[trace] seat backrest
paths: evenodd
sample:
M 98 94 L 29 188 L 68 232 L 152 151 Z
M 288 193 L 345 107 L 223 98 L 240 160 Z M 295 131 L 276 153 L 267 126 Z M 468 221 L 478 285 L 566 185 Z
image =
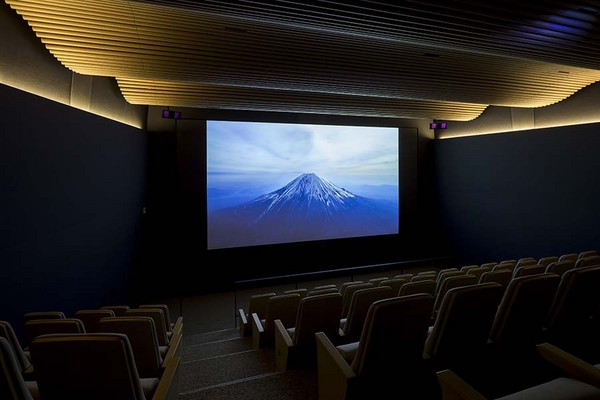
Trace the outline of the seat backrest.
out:
M 111 317 L 115 317 L 114 311 L 106 309 L 92 309 L 88 310 L 79 310 L 75 312 L 74 316 L 82 321 L 84 325 L 86 333 L 92 333 L 101 332 L 99 329 L 99 323 L 102 318 Z
M 339 336 L 338 328 L 339 329 L 342 307 L 342 296 L 338 293 L 325 294 L 305 297 L 300 302 L 294 327 L 294 331 L 292 339 L 293 344 L 297 346 L 315 345 L 315 332 L 323 332 L 329 337 L 333 339 Z
M 337 292 L 337 285 L 335 284 L 322 284 L 324 285 L 319 285 L 312 288 L 312 290 L 330 289 L 336 289 Z
M 549 263 L 546 267 L 545 272 L 548 273 L 553 273 L 558 275 L 561 276 L 567 271 L 574 268 L 575 264 L 576 263 L 572 260 L 566 260 L 562 261 L 558 261 Z
M 162 310 L 165 318 L 166 327 L 168 332 L 171 332 L 172 330 L 173 321 L 171 320 L 169 308 L 167 304 L 157 303 L 155 304 L 141 304 L 137 307 L 140 308 L 158 308 Z
M 479 268 L 479 265 L 465 265 L 460 268 L 460 270 L 468 273 L 468 271 L 475 268 Z
M 444 268 L 446 269 L 441 269 L 436 276 L 436 282 L 440 282 L 444 277 L 449 276 L 454 276 L 458 275 L 465 274 L 465 271 L 461 271 L 457 268 Z
M 497 262 L 487 262 L 480 265 L 480 268 L 488 268 L 488 270 L 490 270 L 498 264 Z
M 591 255 L 591 256 L 579 258 L 575 263 L 574 269 L 575 268 L 579 268 L 592 266 L 596 266 L 600 265 L 600 255 Z
M 393 277 L 395 279 L 405 279 L 408 281 L 410 281 L 415 275 L 411 273 L 404 273 L 402 274 L 398 274 Z
M 61 311 L 38 311 L 34 312 L 28 312 L 24 314 L 24 321 L 26 321 L 36 319 L 62 319 L 66 318 L 66 315 Z
M 131 346 L 139 375 L 142 378 L 147 378 L 158 377 L 162 362 L 154 320 L 150 317 L 141 316 L 131 317 L 126 316 L 124 317 L 106 317 L 99 321 L 100 333 L 119 333 L 127 336 Z
M 21 369 L 12 348 L 13 347 L 5 337 L 0 337 L 0 398 L 4 400 L 32 400 L 33 398 L 26 385 L 23 378 Z
M 545 267 L 541 265 L 537 264 L 532 264 L 534 265 L 527 265 L 515 268 L 512 275 L 513 279 L 518 277 L 532 275 L 541 274 L 545 273 Z
M 563 274 L 545 324 L 547 330 L 559 335 L 568 334 L 577 334 L 589 321 L 591 316 L 595 314 L 600 304 L 600 267 L 595 267 L 574 268 L 568 271 Z
M 307 296 L 313 296 L 317 295 L 335 293 L 339 293 L 339 289 L 333 287 L 330 287 L 326 288 L 316 289 L 308 291 Z
M 133 400 L 141 400 L 145 399 L 129 341 L 126 335 L 113 333 L 107 334 L 93 334 L 47 335 L 36 338 L 31 344 L 31 357 L 36 370 L 36 376 L 40 397 L 45 400 L 72 399 L 101 400 L 106 399 Z
M 536 259 L 532 257 L 525 257 L 519 259 L 516 264 L 516 268 L 520 267 L 521 266 L 535 265 L 538 263 Z
M 469 270 L 468 272 L 470 275 L 474 275 L 479 278 L 483 273 L 484 273 L 492 270 L 497 267 L 494 266 L 481 266 L 478 268 L 474 268 Z M 498 264 L 493 263 L 496 265 Z
M 575 261 L 578 259 L 579 255 L 578 253 L 564 253 L 566 254 L 562 254 L 559 258 L 559 261 L 570 260 Z
M 291 326 L 295 323 L 300 302 L 302 298 L 298 293 L 293 294 L 285 294 L 272 296 L 269 300 L 263 326 L 264 328 L 264 339 L 267 340 L 274 336 L 274 321 L 279 318 L 285 326 Z
M 446 277 L 442 281 L 438 283 L 439 288 L 435 298 L 434 306 L 434 310 L 431 317 L 435 317 L 435 314 L 439 309 L 445 295 L 449 290 L 454 288 L 464 286 L 473 285 L 477 284 L 479 279 L 475 275 L 465 274 L 464 275 L 450 276 Z
M 404 279 L 392 278 L 390 279 L 384 280 L 380 282 L 379 286 L 386 286 L 391 287 L 395 294 L 397 294 L 401 286 L 409 280 Z
M 480 353 L 487 345 L 488 335 L 504 290 L 500 284 L 494 282 L 474 285 L 457 287 L 449 290 L 444 297 L 433 326 L 425 344 L 425 354 L 441 366 L 449 361 L 458 362 L 467 361 L 470 355 Z
M 438 276 L 436 280 L 436 296 L 440 291 L 442 287 L 445 280 L 451 277 L 461 276 L 465 276 L 466 272 L 458 270 L 454 271 L 441 272 Z
M 353 295 L 355 291 L 366 288 L 375 287 L 375 285 L 368 282 L 359 284 L 353 285 L 347 287 L 344 293 L 342 301 L 343 301 L 341 317 L 347 317 L 350 304 Z
M 543 265 L 547 267 L 550 263 L 557 262 L 559 261 L 559 258 L 556 256 L 546 256 L 548 257 L 543 257 L 538 260 L 538 264 Z
M 427 280 L 412 282 L 408 282 L 402 285 L 398 292 L 398 296 L 403 296 L 415 294 L 430 294 L 434 297 L 436 285 L 436 280 L 429 279 L 431 280 Z
M 284 291 L 283 294 L 292 294 L 296 293 L 300 295 L 301 298 L 306 297 L 307 293 L 308 293 L 308 289 L 304 288 L 299 288 L 297 289 L 292 289 Z M 265 315 L 264 313 L 261 318 L 261 319 L 264 318 L 264 314 Z M 265 307 L 265 311 L 266 313 L 266 309 Z
M 437 276 L 433 274 L 420 274 L 422 275 L 417 275 L 413 276 L 410 280 L 410 282 L 416 282 L 428 280 L 434 280 L 434 282 L 437 278 Z
M 16 359 L 20 368 L 20 371 L 23 372 L 31 367 L 31 362 L 27 357 L 13 329 L 11 324 L 7 321 L 0 321 L 0 337 L 6 338 L 8 342 L 11 346 Z
M 372 278 L 367 281 L 371 283 L 372 283 L 376 286 L 379 286 L 382 281 L 389 279 L 389 277 L 387 276 L 382 276 L 380 277 Z
M 578 254 L 578 258 L 585 258 L 598 255 L 598 252 L 595 250 L 586 250 L 588 251 L 583 251 Z
M 124 316 L 126 313 L 130 308 L 128 305 L 107 305 L 99 307 L 102 309 L 108 309 L 113 311 L 116 317 L 117 316 Z
M 357 281 L 350 281 L 344 282 L 341 284 L 339 292 L 344 296 L 346 290 L 349 286 L 357 284 L 364 283 L 363 281 L 359 280 Z
M 358 341 L 360 338 L 367 313 L 370 307 L 375 301 L 396 296 L 397 291 L 388 286 L 377 286 L 379 287 L 368 288 L 359 290 L 354 293 L 352 299 L 346 322 L 343 330 L 345 340 L 351 342 Z
M 85 328 L 81 320 L 74 318 L 67 318 L 63 319 L 49 319 L 29 320 L 25 322 L 24 331 L 25 340 L 27 344 L 28 347 L 34 339 L 40 335 L 62 333 L 86 333 Z
M 166 324 L 163 312 L 161 309 L 151 308 L 132 308 L 127 310 L 126 311 L 125 316 L 145 316 L 150 317 L 154 320 L 159 346 L 169 346 L 169 340 L 168 338 Z
M 250 296 L 250 300 L 248 300 L 248 311 L 246 314 L 248 317 L 253 314 L 256 313 L 260 319 L 264 318 L 267 313 L 267 307 L 270 298 L 277 294 L 274 292 L 267 293 L 263 293 L 257 294 Z
M 482 274 L 479 278 L 478 284 L 479 283 L 496 282 L 501 284 L 505 289 L 511 281 L 513 272 L 509 270 L 505 269 L 501 269 L 493 271 L 488 271 Z
M 421 361 L 433 305 L 433 296 L 429 294 L 415 294 L 406 296 L 379 300 L 373 303 L 367 314 L 356 354 L 351 365 L 352 370 L 359 376 L 365 376 L 383 373 L 389 376 L 391 371 L 395 375 L 399 371 L 405 371 Z
M 510 346 L 530 346 L 536 344 L 537 340 L 542 335 L 544 323 L 560 282 L 560 277 L 555 274 L 540 274 L 513 278 L 507 287 L 493 322 L 489 337 L 494 344 Z

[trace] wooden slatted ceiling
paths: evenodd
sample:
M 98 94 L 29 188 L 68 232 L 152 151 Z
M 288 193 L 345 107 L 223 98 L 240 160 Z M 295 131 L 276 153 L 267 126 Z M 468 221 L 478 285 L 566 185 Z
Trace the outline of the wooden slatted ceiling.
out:
M 82 74 L 116 77 L 125 98 L 133 104 L 184 106 L 233 109 L 457 120 L 472 120 L 489 105 L 524 107 L 537 107 L 556 103 L 600 78 L 600 69 L 578 66 L 590 64 L 591 60 L 563 64 L 524 58 L 519 51 L 505 52 L 483 51 L 472 44 L 468 46 L 462 43 L 473 39 L 466 36 L 444 49 L 448 39 L 428 31 L 415 38 L 415 23 L 399 26 L 410 19 L 421 21 L 420 29 L 425 29 L 418 13 L 410 14 L 392 24 L 402 9 L 377 2 L 363 2 L 381 8 L 362 17 L 356 9 L 338 2 L 310 2 L 302 9 L 297 1 L 174 2 L 178 7 L 165 6 L 163 1 L 142 2 L 115 0 L 6 0 L 24 18 L 52 54 L 69 69 Z M 375 23 L 384 17 L 387 23 L 375 32 Z M 482 18 L 478 25 L 487 26 L 492 23 Z M 296 11 L 292 22 L 283 20 Z M 441 28 L 449 29 L 455 25 L 447 24 Z M 403 2 L 414 9 L 415 3 Z M 341 13 L 337 20 L 333 11 Z M 470 33 L 466 28 L 461 35 Z

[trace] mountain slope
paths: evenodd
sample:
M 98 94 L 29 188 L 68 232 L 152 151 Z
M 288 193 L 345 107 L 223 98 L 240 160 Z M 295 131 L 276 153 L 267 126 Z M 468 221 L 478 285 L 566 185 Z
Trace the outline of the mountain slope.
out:
M 354 194 L 312 173 L 307 173 L 299 176 L 283 187 L 277 190 L 235 207 L 219 210 L 209 214 L 209 247 L 226 247 L 299 241 L 328 239 L 348 236 L 352 237 L 396 233 L 398 225 L 397 205 L 374 200 Z

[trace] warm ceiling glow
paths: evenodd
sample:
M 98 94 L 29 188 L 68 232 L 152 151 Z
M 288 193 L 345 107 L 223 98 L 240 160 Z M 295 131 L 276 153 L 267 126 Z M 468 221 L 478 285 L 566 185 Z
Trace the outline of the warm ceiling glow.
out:
M 8 4 L 22 16 L 49 51 L 67 68 L 80 74 L 117 78 L 124 97 L 132 104 L 207 107 L 264 111 L 312 112 L 347 115 L 466 121 L 476 118 L 488 105 L 508 107 L 542 107 L 559 102 L 587 85 L 600 80 L 600 70 L 536 60 L 511 53 L 454 46 L 433 46 L 431 40 L 419 42 L 417 37 L 393 39 L 390 35 L 366 35 L 343 29 L 318 29 L 313 25 L 292 24 L 271 19 L 221 13 L 194 7 L 191 1 L 186 7 L 169 6 L 167 1 L 83 0 L 5 0 Z

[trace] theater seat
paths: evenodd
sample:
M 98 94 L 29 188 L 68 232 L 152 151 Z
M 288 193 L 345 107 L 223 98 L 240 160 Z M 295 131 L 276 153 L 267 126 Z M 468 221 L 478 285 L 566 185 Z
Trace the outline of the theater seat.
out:
M 75 318 L 80 319 L 84 325 L 86 333 L 93 333 L 100 332 L 98 325 L 102 318 L 111 317 L 116 316 L 112 310 L 104 309 L 91 309 L 89 310 L 79 310 L 74 313 Z
M 83 399 L 94 400 L 116 399 L 123 400 L 177 400 L 179 396 L 179 357 L 173 357 L 160 378 L 139 378 L 132 349 L 126 335 L 114 333 L 102 334 L 59 334 L 39 336 L 31 344 L 32 359 L 36 369 L 36 377 L 41 400 Z
M 132 348 L 137 369 L 140 376 L 144 378 L 151 377 L 160 377 L 167 365 L 167 361 L 175 356 L 176 346 L 170 346 L 166 354 L 161 354 L 161 349 L 159 345 L 155 326 L 153 318 L 141 316 L 129 317 L 124 317 L 110 317 L 104 318 L 99 322 L 100 333 L 119 333 L 127 335 Z M 172 340 L 179 340 L 175 338 Z
M 422 355 L 433 305 L 433 296 L 429 294 L 417 294 L 408 296 L 385 299 L 374 302 L 367 315 L 360 340 L 351 344 L 336 346 L 325 332 L 316 332 L 318 398 L 330 400 L 403 398 L 403 394 L 410 394 L 405 398 L 430 398 L 424 395 L 426 391 L 436 389 L 435 375 L 429 371 L 423 359 Z
M 33 373 L 33 366 L 30 361 L 29 355 L 24 351 L 10 323 L 6 321 L 0 321 L 0 336 L 6 339 L 11 346 L 11 347 L 20 370 L 25 380 L 30 379 Z
M 253 313 L 251 317 L 253 349 L 258 349 L 267 346 L 272 346 L 274 342 L 274 332 L 275 330 L 274 323 L 276 319 L 280 319 L 284 324 L 289 325 L 294 323 L 300 302 L 302 298 L 298 293 L 284 294 L 272 296 L 268 300 L 266 312 L 262 320 L 257 313 Z
M 0 337 L 0 399 L 5 400 L 39 400 L 39 395 L 36 382 L 31 381 L 26 382 L 23 377 L 11 346 L 8 340 L 4 337 Z
M 444 400 L 487 400 L 491 399 L 502 400 L 589 400 L 600 399 L 600 369 L 575 357 L 559 348 L 548 343 L 537 344 L 541 358 L 561 371 L 561 375 L 550 379 L 545 382 L 520 389 L 500 397 L 486 397 L 467 381 L 450 369 L 438 370 L 437 375 L 442 391 Z M 498 382 L 499 386 L 503 382 Z
M 29 350 L 28 348 L 31 342 L 37 337 L 41 335 L 59 333 L 86 333 L 85 328 L 81 320 L 74 318 L 66 318 L 64 319 L 38 319 L 26 321 L 24 327 L 24 332 L 26 343 L 26 349 Z
M 140 304 L 137 308 L 157 308 L 162 310 L 164 315 L 167 331 L 171 335 L 176 333 L 180 334 L 182 332 L 183 324 L 183 318 L 180 314 L 174 321 L 171 317 L 170 309 L 167 304 L 159 303 L 155 303 L 153 304 Z
M 238 312 L 240 320 L 240 333 L 242 337 L 249 336 L 252 334 L 252 325 L 250 321 L 252 314 L 256 313 L 260 319 L 265 317 L 269 298 L 277 294 L 273 292 L 269 292 L 267 293 L 261 293 L 250 296 L 247 311 L 242 308 L 238 308 Z
M 367 288 L 356 291 L 353 295 L 350 306 L 349 312 L 347 318 L 340 319 L 340 333 L 341 341 L 346 342 L 354 342 L 359 340 L 361 335 L 367 314 L 370 307 L 374 302 L 386 298 L 396 297 L 397 292 L 390 287 L 386 286 L 377 286 L 379 287 Z
M 61 311 L 36 311 L 32 312 L 28 312 L 24 314 L 24 321 L 26 321 L 36 319 L 62 319 L 66 318 L 66 315 Z
M 297 315 L 293 326 L 285 326 L 280 319 L 275 320 L 275 337 L 276 369 L 280 371 L 313 366 L 316 360 L 315 332 L 325 332 L 336 344 L 339 339 L 339 328 L 342 306 L 342 296 L 338 293 L 332 293 L 305 297 L 300 302 Z

